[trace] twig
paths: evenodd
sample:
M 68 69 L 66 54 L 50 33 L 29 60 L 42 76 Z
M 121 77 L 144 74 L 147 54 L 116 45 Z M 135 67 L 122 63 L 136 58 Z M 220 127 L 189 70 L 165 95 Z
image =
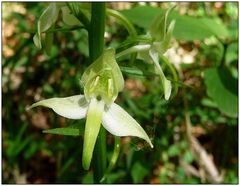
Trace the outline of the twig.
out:
M 185 114 L 185 119 L 186 133 L 193 157 L 194 161 L 195 160 L 199 167 L 199 172 L 198 177 L 200 177 L 201 181 L 205 183 L 205 179 L 212 183 L 221 183 L 223 180 L 223 174 L 219 174 L 219 173 L 213 160 L 204 148 L 200 143 L 197 138 L 194 137 L 191 133 L 191 128 L 192 124 L 191 123 L 191 119 L 188 110 L 188 102 L 185 96 L 185 89 L 183 86 L 183 98 Z M 182 69 L 178 69 L 180 78 L 183 80 L 184 76 L 181 70 Z M 191 173 L 197 175 L 196 172 L 193 172 L 193 169 L 191 169 Z M 189 171 L 189 166 L 188 169 Z

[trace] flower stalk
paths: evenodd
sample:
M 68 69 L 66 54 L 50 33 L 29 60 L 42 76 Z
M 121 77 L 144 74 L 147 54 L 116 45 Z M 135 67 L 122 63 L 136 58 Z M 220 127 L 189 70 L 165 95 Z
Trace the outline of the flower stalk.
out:
M 94 2 L 92 3 L 91 12 L 91 19 L 89 29 L 89 54 L 90 62 L 93 62 L 103 53 L 104 45 L 105 20 L 106 10 L 105 3 Z M 104 174 L 104 173 L 106 169 L 106 132 L 104 128 L 100 125 L 98 138 L 97 139 L 94 152 L 93 163 L 93 167 L 94 181 L 95 183 L 99 183 Z

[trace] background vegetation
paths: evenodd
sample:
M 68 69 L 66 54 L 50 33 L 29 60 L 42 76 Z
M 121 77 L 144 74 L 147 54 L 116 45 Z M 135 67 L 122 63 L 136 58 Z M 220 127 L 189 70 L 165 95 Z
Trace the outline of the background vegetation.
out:
M 142 73 L 145 67 L 140 60 L 130 68 L 124 68 L 128 65 L 128 60 L 121 61 L 120 65 L 125 78 L 125 90 L 119 96 L 117 102 L 141 123 L 143 127 L 152 138 L 155 148 L 151 149 L 140 140 L 128 137 L 122 138 L 120 155 L 117 164 L 106 180 L 110 183 L 238 183 L 238 92 L 237 88 L 238 66 L 238 4 L 233 2 L 212 2 L 190 3 L 178 3 L 169 20 L 176 19 L 176 25 L 172 47 L 166 54 L 176 69 L 180 78 L 178 82 L 172 82 L 180 86 L 177 95 L 168 101 L 164 101 L 159 83 L 152 75 Z M 84 126 L 84 121 L 69 120 L 56 115 L 50 110 L 43 108 L 26 111 L 26 107 L 39 100 L 54 97 L 64 97 L 83 93 L 79 81 L 84 70 L 87 66 L 88 49 L 87 36 L 84 30 L 77 30 L 65 33 L 59 32 L 55 33 L 54 44 L 52 55 L 48 56 L 34 46 L 32 39 L 37 27 L 37 20 L 47 3 L 9 3 L 3 2 L 2 7 L 2 142 L 2 183 L 92 183 L 92 172 L 84 171 L 81 166 L 82 138 L 43 134 L 43 129 L 65 126 L 75 122 L 81 122 Z M 175 3 L 126 3 L 115 2 L 106 4 L 108 7 L 120 10 L 137 28 L 139 34 L 145 33 L 154 16 L 163 9 L 169 8 Z M 115 47 L 125 40 L 128 32 L 112 18 L 107 18 L 105 45 Z M 108 134 L 108 158 L 110 158 L 113 148 L 113 136 Z

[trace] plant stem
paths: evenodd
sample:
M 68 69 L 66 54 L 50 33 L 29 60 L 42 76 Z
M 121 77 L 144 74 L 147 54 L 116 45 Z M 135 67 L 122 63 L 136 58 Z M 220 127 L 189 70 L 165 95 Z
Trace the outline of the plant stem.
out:
M 90 62 L 94 62 L 102 53 L 104 49 L 104 42 L 105 22 L 105 18 L 106 10 L 105 3 L 94 2 L 93 4 L 92 2 L 91 15 L 91 19 L 89 27 L 89 54 Z M 93 155 L 93 171 L 94 181 L 95 183 L 99 183 L 105 172 L 106 168 L 106 133 L 105 129 L 101 126 L 95 147 Z
M 105 13 L 106 15 L 105 3 L 92 3 L 92 7 L 91 12 L 92 12 L 90 25 L 89 30 L 89 53 L 90 61 L 92 62 L 95 60 L 102 54 L 104 46 L 104 41 L 105 23 Z

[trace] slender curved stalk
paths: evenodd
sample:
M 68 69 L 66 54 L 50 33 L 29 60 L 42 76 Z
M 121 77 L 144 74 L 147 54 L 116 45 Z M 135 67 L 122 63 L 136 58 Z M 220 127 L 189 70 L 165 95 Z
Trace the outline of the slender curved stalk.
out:
M 135 37 L 137 36 L 137 32 L 133 25 L 131 24 L 127 18 L 117 11 L 111 9 L 107 9 L 107 14 L 114 17 L 120 22 L 121 22 L 123 26 L 127 29 L 128 32 L 131 37 Z
M 119 20 L 127 30 L 130 36 L 130 37 L 135 38 L 137 37 L 137 32 L 134 26 L 130 23 L 128 19 L 119 12 L 111 9 L 107 9 L 107 14 L 109 14 L 109 15 L 114 17 L 118 20 Z M 135 60 L 137 56 L 137 53 L 133 53 L 132 55 L 131 53 L 130 64 L 134 64 L 133 63 Z
M 89 54 L 90 62 L 92 62 L 96 60 L 102 53 L 104 49 L 104 43 L 105 21 L 105 16 L 106 12 L 105 3 L 99 2 L 93 2 L 91 10 L 92 14 L 91 15 L 91 19 L 89 27 Z M 105 129 L 101 126 L 101 127 L 95 147 L 93 155 L 93 169 L 94 181 L 95 183 L 99 183 L 104 174 L 104 173 L 106 169 L 106 133 Z
M 118 158 L 120 150 L 120 137 L 116 136 L 115 135 L 114 141 L 115 139 L 114 148 L 113 154 L 112 156 L 108 167 L 104 175 L 100 181 L 100 183 L 102 183 L 106 180 L 107 176 L 111 171 L 114 167 Z
M 56 28 L 48 30 L 42 33 L 50 33 L 59 32 L 57 31 L 62 32 L 66 32 L 73 31 L 79 29 L 83 29 L 86 27 L 82 26 L 75 26 L 71 27 L 67 28 L 68 27 L 62 28 L 63 27 L 59 28 Z

